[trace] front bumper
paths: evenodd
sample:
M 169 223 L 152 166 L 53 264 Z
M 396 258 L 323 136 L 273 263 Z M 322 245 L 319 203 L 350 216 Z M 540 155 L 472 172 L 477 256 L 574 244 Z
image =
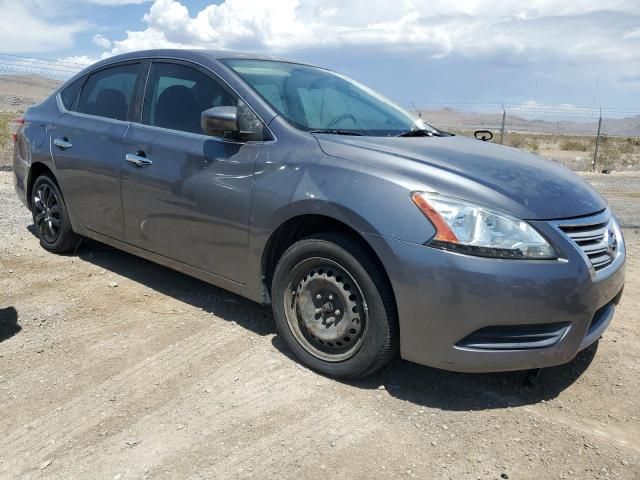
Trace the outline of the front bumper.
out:
M 554 366 L 571 361 L 579 351 L 599 339 L 611 320 L 624 285 L 625 253 L 623 243 L 614 261 L 605 271 L 595 272 L 578 249 L 558 230 L 547 222 L 534 222 L 536 227 L 548 238 L 560 254 L 560 259 L 551 261 L 505 260 L 468 256 L 370 234 L 365 235 L 382 260 L 392 283 L 398 307 L 402 358 L 422 364 L 454 371 L 477 372 L 520 370 Z M 549 343 L 539 343 L 530 348 L 523 342 L 495 347 L 466 346 L 463 340 L 480 331 L 513 331 L 521 327 L 526 331 L 549 330 L 555 325 L 565 328 Z

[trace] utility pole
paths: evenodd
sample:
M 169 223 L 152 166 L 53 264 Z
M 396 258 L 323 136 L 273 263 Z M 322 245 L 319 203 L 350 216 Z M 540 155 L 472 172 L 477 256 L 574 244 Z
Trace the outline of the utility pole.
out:
M 506 112 L 504 106 L 504 104 L 502 104 L 502 113 L 503 111 L 502 118 L 501 126 L 500 139 L 500 144 L 503 144 L 504 140 L 505 129 L 506 117 Z
M 411 102 L 411 104 L 414 109 L 417 113 L 419 118 L 421 119 L 422 117 L 422 113 L 417 107 L 414 102 Z
M 601 133 L 602 125 L 602 109 L 600 108 L 599 118 L 598 125 L 597 134 L 595 144 L 595 149 L 593 161 L 592 166 L 592 171 L 595 172 L 596 170 L 596 165 L 598 157 L 599 145 Z

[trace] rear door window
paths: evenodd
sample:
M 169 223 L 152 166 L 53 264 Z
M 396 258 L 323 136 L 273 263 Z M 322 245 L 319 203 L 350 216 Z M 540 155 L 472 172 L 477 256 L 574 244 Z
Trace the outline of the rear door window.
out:
M 79 92 L 82 85 L 86 77 L 81 77 L 63 89 L 60 96 L 62 103 L 67 110 L 73 110 L 74 104 Z
M 203 134 L 201 127 L 201 113 L 213 107 L 224 106 L 233 106 L 237 105 L 237 99 L 231 94 L 217 81 L 210 76 L 195 68 L 175 63 L 153 62 L 147 85 L 143 111 L 142 123 L 149 125 L 185 132 Z
M 128 64 L 108 68 L 98 71 L 90 76 L 82 89 L 78 103 L 77 112 L 118 120 L 126 120 L 133 96 L 134 89 L 140 68 L 140 64 Z

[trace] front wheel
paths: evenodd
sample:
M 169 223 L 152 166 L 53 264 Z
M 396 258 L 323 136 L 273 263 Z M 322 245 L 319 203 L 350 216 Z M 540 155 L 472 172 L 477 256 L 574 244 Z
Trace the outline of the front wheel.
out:
M 357 240 L 341 234 L 325 234 L 301 240 L 290 247 L 279 260 L 273 277 L 272 290 L 273 310 L 278 331 L 289 347 L 304 364 L 324 374 L 338 378 L 351 379 L 365 376 L 379 369 L 394 357 L 398 348 L 398 333 L 396 309 L 390 285 L 382 268 L 370 252 Z

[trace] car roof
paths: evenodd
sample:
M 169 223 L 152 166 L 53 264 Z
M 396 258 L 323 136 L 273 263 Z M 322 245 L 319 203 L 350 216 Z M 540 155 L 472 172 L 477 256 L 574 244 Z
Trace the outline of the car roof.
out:
M 153 49 L 131 52 L 114 56 L 104 59 L 92 66 L 92 67 L 104 65 L 121 61 L 133 60 L 143 58 L 168 58 L 201 61 L 203 58 L 212 60 L 235 59 L 262 60 L 268 60 L 313 66 L 307 63 L 289 60 L 274 56 L 266 55 L 260 55 L 252 53 L 224 50 L 186 49 Z

